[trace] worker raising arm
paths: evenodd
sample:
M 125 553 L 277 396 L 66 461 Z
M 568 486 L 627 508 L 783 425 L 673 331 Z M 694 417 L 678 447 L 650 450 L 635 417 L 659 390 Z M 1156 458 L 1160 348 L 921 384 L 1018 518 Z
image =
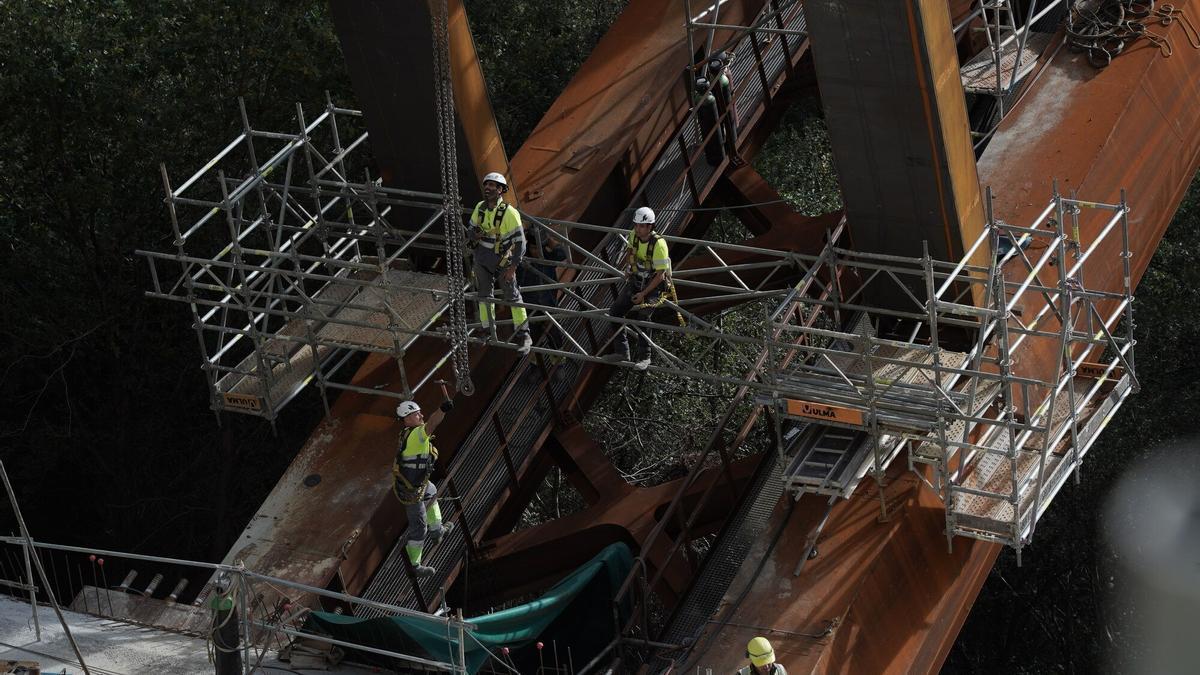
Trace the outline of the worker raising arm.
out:
M 454 405 L 448 397 L 427 423 L 418 404 L 414 401 L 404 401 L 397 406 L 396 415 L 403 422 L 404 428 L 400 435 L 397 453 L 393 466 L 393 491 L 405 508 L 408 524 L 406 535 L 406 552 L 417 576 L 426 577 L 434 575 L 434 567 L 422 565 L 422 555 L 428 535 L 431 545 L 436 545 L 444 535 L 453 529 L 453 523 L 443 523 L 435 485 L 430 481 L 438 454 L 433 444 L 433 432 Z

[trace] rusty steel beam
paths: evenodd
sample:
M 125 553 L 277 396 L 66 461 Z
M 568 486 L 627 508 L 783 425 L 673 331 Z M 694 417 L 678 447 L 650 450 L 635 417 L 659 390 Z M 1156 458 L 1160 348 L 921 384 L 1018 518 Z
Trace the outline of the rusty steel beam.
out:
M 684 667 L 733 668 L 741 664 L 737 652 L 752 635 L 766 634 L 791 672 L 936 672 L 941 667 L 1000 549 L 1000 545 L 956 538 L 952 552 L 946 552 L 944 511 L 940 502 L 901 466 L 892 466 L 886 489 L 889 503 L 898 506 L 887 522 L 878 522 L 877 487 L 865 484 L 852 499 L 837 505 L 820 541 L 818 558 L 805 564 L 799 578 L 784 574 L 752 579 L 753 565 L 747 565 L 733 583 L 726 601 L 733 601 L 744 590 L 747 596 L 703 635 Z M 978 165 L 982 181 L 996 190 L 995 213 L 1009 223 L 1024 224 L 1040 212 L 1056 178 L 1064 194 L 1077 189 L 1081 198 L 1115 202 L 1126 187 L 1131 201 L 1132 283 L 1141 277 L 1200 163 L 1200 86 L 1192 75 L 1200 68 L 1200 51 L 1184 48 L 1165 58 L 1147 45 L 1127 51 L 1101 72 L 1092 69 L 1080 55 L 1061 50 L 1002 124 Z M 819 500 L 805 496 L 785 525 L 781 508 L 774 513 L 772 524 L 783 531 L 769 561 L 775 570 L 795 569 L 809 535 L 825 513 Z M 1083 280 L 1089 289 L 1119 291 L 1123 283 L 1117 238 L 1095 258 L 1111 261 L 1104 273 Z M 1058 354 L 1044 348 L 1024 355 L 1016 372 L 1045 379 L 1057 368 Z M 1084 211 L 1080 232 L 1085 243 L 1095 238 L 1102 216 Z M 1040 295 L 1030 294 L 1023 314 L 1033 316 L 1042 306 Z M 1187 44 L 1180 27 L 1173 27 L 1167 35 L 1176 44 Z M 1013 281 L 1026 274 L 1013 268 L 1005 274 Z M 1200 2 L 1192 0 L 1183 10 L 1200 12 Z
M 568 457 L 562 458 L 563 469 L 580 492 L 599 496 L 582 511 L 482 543 L 480 561 L 471 569 L 477 580 L 469 603 L 484 607 L 543 588 L 585 562 L 606 546 L 617 541 L 627 543 L 636 552 L 642 551 L 662 512 L 683 485 L 685 477 L 647 488 L 634 487 L 621 479 L 601 449 L 578 423 L 554 433 Z M 692 539 L 715 531 L 735 505 L 736 499 L 753 475 L 762 457 L 754 456 L 729 464 L 735 491 L 721 490 L 704 504 L 688 538 Z M 674 602 L 690 584 L 691 570 L 683 556 L 668 557 L 668 551 L 682 533 L 671 527 L 646 552 L 651 577 L 661 569 L 664 573 L 659 591 L 668 602 Z M 718 466 L 695 481 L 684 494 L 684 513 L 690 514 L 713 482 L 724 484 L 727 479 Z M 488 579 L 488 589 L 481 592 L 478 579 Z
M 956 543 L 953 553 L 947 553 L 942 505 L 900 462 L 890 470 L 885 494 L 892 517 L 880 521 L 878 486 L 866 481 L 850 499 L 836 503 L 817 543 L 818 557 L 802 562 L 810 538 L 827 512 L 826 497 L 805 495 L 790 512 L 785 499 L 777 506 L 764 532 L 777 541 L 764 541 L 756 547 L 732 583 L 719 612 L 682 665 L 681 673 L 700 667 L 728 673 L 744 664 L 743 648 L 752 636 L 763 635 L 770 639 L 780 662 L 794 673 L 865 672 L 937 672 L 1001 547 L 976 541 Z M 764 553 L 768 556 L 762 568 L 773 572 L 755 576 Z M 803 563 L 801 575 L 792 574 Z
M 689 61 L 684 44 L 684 6 L 677 0 L 634 0 L 630 2 L 532 132 L 512 161 L 513 173 L 528 211 L 544 218 L 603 223 L 615 222 L 672 134 L 686 116 L 690 103 L 685 87 L 679 86 Z M 732 23 L 746 21 L 760 10 L 764 0 L 736 0 L 722 4 L 721 15 Z M 726 32 L 718 32 L 718 45 Z
M 378 0 L 339 0 L 330 6 L 347 68 L 364 113 L 377 170 L 387 185 L 412 190 L 441 193 L 439 143 L 434 92 L 433 44 L 429 3 L 418 0 L 385 3 Z M 457 114 L 457 139 L 460 193 L 467 204 L 480 199 L 478 177 L 491 170 L 509 174 L 507 155 L 495 120 L 462 0 L 448 0 L 448 22 L 452 76 Z
M 1183 26 L 1176 24 L 1163 29 L 1165 37 L 1178 47 L 1166 58 L 1150 42 L 1135 43 L 1101 72 L 1094 69 L 1078 54 L 1062 49 L 997 131 L 980 160 L 981 180 L 995 192 L 995 213 L 1007 222 L 1024 224 L 1036 217 L 1035 197 L 1049 194 L 1056 179 L 1063 195 L 1077 192 L 1081 199 L 1117 203 L 1122 189 L 1128 190 L 1132 284 L 1137 285 L 1200 164 L 1200 85 L 1194 75 L 1200 70 L 1200 51 L 1189 47 Z M 1091 259 L 1108 266 L 1101 275 L 1091 273 L 1081 281 L 1088 290 L 1121 292 L 1124 273 L 1118 256 L 1121 236 L 1110 236 Z M 1057 353 L 1048 347 L 1027 355 L 1016 365 L 1016 373 L 1043 376 L 1055 372 Z M 1107 214 L 1084 208 L 1079 229 L 1085 246 L 1095 238 Z M 1045 304 L 1039 294 L 1029 294 L 1022 315 L 1032 318 Z M 1190 16 L 1200 12 L 1200 1 L 1191 0 L 1178 6 Z M 1011 280 L 1022 280 L 1026 272 L 1013 266 L 1005 274 Z M 1105 315 L 1116 303 L 1109 301 L 1098 304 Z M 1046 330 L 1057 330 L 1057 321 L 1048 321 Z
M 844 2 L 806 2 L 816 72 L 847 216 L 855 245 L 865 251 L 920 257 L 925 239 L 935 259 L 958 259 L 982 231 L 985 219 L 947 0 L 846 0 Z

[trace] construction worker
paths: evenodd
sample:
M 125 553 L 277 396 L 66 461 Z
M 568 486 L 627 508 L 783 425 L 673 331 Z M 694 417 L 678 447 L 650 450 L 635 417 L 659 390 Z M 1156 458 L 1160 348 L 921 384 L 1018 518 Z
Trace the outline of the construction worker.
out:
M 506 178 L 496 171 L 485 175 L 482 182 L 483 200 L 476 205 L 470 217 L 470 245 L 473 249 L 475 280 L 480 319 L 486 333 L 494 329 L 495 307 L 493 302 L 495 282 L 500 281 L 506 301 L 516 303 L 510 308 L 515 330 L 512 340 L 522 355 L 528 353 L 532 345 L 526 309 L 519 304 L 522 300 L 516 276 L 516 271 L 525 253 L 526 241 L 520 215 L 516 208 L 507 204 L 502 196 L 508 189 Z
M 534 286 L 558 283 L 558 271 L 561 264 L 569 261 L 569 251 L 559 238 L 557 230 L 549 229 L 541 239 L 541 245 L 533 247 L 537 252 L 530 252 L 526 255 L 524 264 L 518 272 L 518 280 L 521 286 L 526 288 Z M 552 307 L 557 307 L 558 290 L 542 289 L 522 294 L 530 304 Z M 556 331 L 551 333 L 548 346 L 556 348 L 561 347 L 561 337 Z M 540 323 L 534 326 L 534 333 L 538 338 L 552 327 L 547 323 Z
M 746 650 L 746 656 L 749 660 L 750 664 L 738 670 L 737 675 L 786 675 L 786 669 L 781 665 L 776 663 L 774 651 L 769 641 L 762 637 L 755 637 L 749 641 Z
M 433 444 L 432 432 L 454 405 L 448 398 L 440 407 L 442 415 L 426 422 L 419 406 L 415 401 L 403 401 L 396 407 L 396 414 L 405 426 L 400 436 L 399 446 L 393 466 L 393 492 L 405 507 L 408 524 L 406 535 L 406 551 L 417 577 L 427 577 L 433 575 L 435 571 L 433 567 L 422 564 L 422 554 L 427 540 L 434 546 L 453 528 L 453 523 L 443 523 L 435 485 L 430 480 L 438 453 Z
M 624 265 L 626 270 L 625 285 L 609 312 L 609 316 L 639 320 L 649 320 L 655 308 L 663 303 L 670 284 L 670 260 L 667 242 L 653 231 L 656 218 L 654 211 L 647 206 L 636 209 L 633 219 L 634 227 L 628 236 Z M 636 350 L 631 355 L 627 331 L 632 327 L 620 326 L 614 344 L 614 353 L 605 357 L 609 361 L 632 361 L 635 370 L 645 371 L 651 363 L 649 339 L 651 329 L 643 327 L 638 335 Z
M 717 99 L 713 92 L 709 91 L 709 81 L 702 77 L 696 80 L 695 87 L 695 100 L 694 104 L 702 138 L 708 138 L 704 148 L 705 157 L 710 165 L 715 167 L 721 163 L 724 158 L 725 149 L 724 130 L 719 123 L 719 111 Z

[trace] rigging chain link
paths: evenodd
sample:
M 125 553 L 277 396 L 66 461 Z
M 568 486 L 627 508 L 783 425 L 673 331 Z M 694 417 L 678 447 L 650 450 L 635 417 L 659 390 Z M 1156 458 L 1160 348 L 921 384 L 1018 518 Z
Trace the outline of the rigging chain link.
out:
M 465 298 L 464 242 L 465 237 L 459 189 L 455 128 L 455 106 L 451 74 L 448 29 L 448 0 L 439 0 L 432 3 L 431 19 L 434 42 L 435 91 L 436 95 L 443 202 L 443 220 L 446 238 L 447 281 L 449 300 L 448 330 L 451 346 L 451 359 L 458 391 L 467 396 L 474 394 L 474 388 L 470 373 L 467 336 Z

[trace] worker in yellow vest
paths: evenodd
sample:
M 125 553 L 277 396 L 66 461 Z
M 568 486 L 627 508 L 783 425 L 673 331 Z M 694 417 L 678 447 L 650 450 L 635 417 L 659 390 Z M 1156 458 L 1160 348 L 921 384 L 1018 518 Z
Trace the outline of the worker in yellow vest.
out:
M 419 406 L 415 401 L 404 401 L 397 406 L 396 415 L 404 424 L 393 468 L 393 492 L 405 508 L 408 524 L 406 535 L 406 552 L 418 578 L 435 574 L 435 568 L 422 564 L 422 555 L 427 541 L 433 546 L 454 528 L 452 523 L 443 523 L 435 485 L 430 481 L 437 457 L 437 450 L 434 446 L 432 432 L 454 405 L 448 398 L 440 405 L 441 414 L 426 422 Z
M 515 330 L 512 340 L 522 354 L 528 353 L 532 345 L 526 308 L 520 305 L 522 299 L 516 276 L 516 271 L 525 253 L 526 240 L 519 213 L 516 208 L 506 203 L 502 196 L 508 189 L 507 181 L 501 173 L 493 172 L 485 175 L 482 182 L 483 200 L 476 205 L 470 217 L 469 244 L 473 249 L 474 273 L 480 320 L 485 332 L 490 334 L 495 320 L 494 289 L 497 280 L 501 284 L 505 300 L 515 304 L 510 308 Z
M 670 286 L 671 264 L 667 242 L 654 232 L 655 212 L 648 207 L 639 207 L 633 217 L 634 229 L 628 234 L 625 260 L 626 282 L 620 294 L 608 312 L 610 316 L 645 321 L 649 321 L 655 308 L 661 305 Z M 624 325 L 619 327 L 614 343 L 614 352 L 604 357 L 608 361 L 631 361 L 635 370 L 644 371 L 649 367 L 651 360 L 649 336 L 653 330 L 646 327 L 640 327 L 635 348 L 631 354 L 627 331 L 634 329 Z
M 782 665 L 776 663 L 775 654 L 771 644 L 765 637 L 755 637 L 747 644 L 746 656 L 751 663 L 738 670 L 736 675 L 787 675 L 786 670 Z

